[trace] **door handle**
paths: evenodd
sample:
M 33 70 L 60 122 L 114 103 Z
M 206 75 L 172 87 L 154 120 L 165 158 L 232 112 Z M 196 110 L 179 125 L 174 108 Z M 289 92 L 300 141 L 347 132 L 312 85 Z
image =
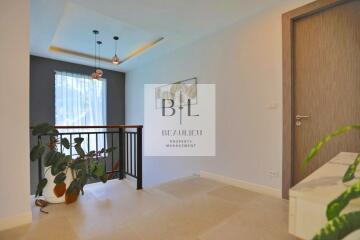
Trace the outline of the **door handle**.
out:
M 296 115 L 295 117 L 296 121 L 296 125 L 297 127 L 301 126 L 302 122 L 301 123 L 302 119 L 307 119 L 311 117 L 307 115 Z
M 300 120 L 310 118 L 310 116 L 306 115 L 296 115 L 295 119 L 298 120 Z

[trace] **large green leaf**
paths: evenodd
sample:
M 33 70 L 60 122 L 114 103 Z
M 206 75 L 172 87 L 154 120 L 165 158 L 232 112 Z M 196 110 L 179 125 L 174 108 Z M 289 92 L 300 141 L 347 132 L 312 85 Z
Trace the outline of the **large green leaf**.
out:
M 47 167 L 53 165 L 55 162 L 57 157 L 59 156 L 57 151 L 53 150 L 50 150 L 45 156 L 45 167 Z
M 357 212 L 351 212 L 337 217 L 328 222 L 325 227 L 320 230 L 320 233 L 313 237 L 313 240 L 339 240 L 344 238 L 345 237 L 349 234 L 358 229 L 360 229 L 360 211 L 355 211 Z
M 68 166 L 72 169 L 77 170 L 84 168 L 86 163 L 85 160 L 81 159 L 77 159 L 77 160 L 72 161 L 70 165 Z
M 86 169 L 80 169 L 82 170 L 78 171 L 77 177 L 78 177 L 82 186 L 84 186 L 87 182 L 87 174 Z
M 47 123 L 43 123 L 35 126 L 34 127 L 32 131 L 32 133 L 34 136 L 41 135 L 47 135 L 45 134 L 54 135 L 58 135 L 58 133 L 57 129 L 53 126 Z
M 78 137 L 74 139 L 74 142 L 79 145 L 81 145 L 84 140 L 84 138 L 80 137 Z
M 96 169 L 93 173 L 98 177 L 104 176 L 105 174 L 105 168 L 103 164 L 98 164 L 97 168 Z
M 30 159 L 31 161 L 35 161 L 41 159 L 43 154 L 44 154 L 45 150 L 45 146 L 44 146 L 41 144 L 37 144 L 37 145 L 33 147 L 30 153 Z
M 348 204 L 352 199 L 360 197 L 360 180 L 353 185 L 351 187 L 347 188 L 345 192 L 344 192 L 339 196 L 331 202 L 328 204 L 326 213 L 328 220 L 330 220 L 337 217 L 340 213 Z
M 95 179 L 102 181 L 104 184 L 107 180 L 107 176 L 106 171 L 104 164 L 101 163 L 96 161 L 92 161 L 90 167 L 90 175 Z
M 105 169 L 105 168 L 104 164 L 94 161 L 93 160 L 90 166 L 90 169 L 91 173 L 94 177 L 98 177 L 98 178 L 105 175 L 106 174 Z
M 76 177 L 79 181 L 78 180 L 80 190 L 83 196 L 84 193 L 83 187 L 87 184 L 88 178 L 87 170 L 85 165 L 82 166 L 84 167 L 79 170 L 78 171 Z
M 67 194 L 75 193 L 74 192 L 78 194 L 80 192 L 79 185 L 77 179 L 74 179 L 70 184 L 66 191 Z
M 74 147 L 77 153 L 80 157 L 84 157 L 85 155 L 85 153 L 80 144 L 76 144 Z
M 66 138 L 62 138 L 61 141 L 62 146 L 63 146 L 67 149 L 71 148 L 70 147 L 70 143 L 68 139 Z
M 65 170 L 67 166 L 65 162 L 63 161 L 61 161 L 61 162 L 52 166 L 51 171 L 52 175 L 54 175 L 54 176 Z
M 360 129 L 360 125 L 349 125 L 351 126 L 346 126 L 339 129 L 333 132 L 329 135 L 327 136 L 318 143 L 311 149 L 309 153 L 306 157 L 303 163 L 303 167 L 305 167 L 313 158 L 324 145 L 324 144 L 328 142 L 335 137 L 345 133 L 353 129 Z
M 57 152 L 56 151 L 55 159 L 56 159 L 54 163 L 52 164 L 51 169 L 51 174 L 54 176 L 58 174 L 66 169 L 68 163 L 66 158 L 65 154 L 64 154 Z
M 46 185 L 48 181 L 46 178 L 42 178 L 44 179 L 40 180 L 40 182 L 38 183 L 36 192 L 35 197 L 39 196 L 42 192 L 42 191 Z
M 57 184 L 63 183 L 64 182 L 66 178 L 66 174 L 63 172 L 62 172 L 57 175 L 56 176 L 54 179 L 54 183 Z
M 358 154 L 354 162 L 350 165 L 349 166 L 346 172 L 343 177 L 342 181 L 345 182 L 351 181 L 355 177 L 355 173 L 360 162 L 360 154 Z

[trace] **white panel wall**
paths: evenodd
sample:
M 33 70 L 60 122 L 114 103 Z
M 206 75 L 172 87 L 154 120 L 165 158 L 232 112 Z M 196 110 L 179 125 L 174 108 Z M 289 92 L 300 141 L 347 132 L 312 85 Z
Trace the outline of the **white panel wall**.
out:
M 1 12 L 0 17 L 0 30 L 1 34 L 0 43 L 0 51 L 1 55 L 0 62 L 1 69 L 0 80 L 0 187 L 0 230 L 21 224 L 31 221 L 31 215 L 29 197 L 30 197 L 29 156 L 29 2 L 26 0 L 19 1 L 9 0 L 1 0 L 0 5 Z
M 282 45 L 281 14 L 309 2 L 308 0 L 285 1 L 257 15 L 242 21 L 223 30 L 175 51 L 150 63 L 138 67 L 126 75 L 126 123 L 143 123 L 143 84 L 150 83 L 167 83 L 198 76 L 199 83 L 217 83 L 217 97 L 216 101 L 217 115 L 217 156 L 212 158 L 204 157 L 144 157 L 144 185 L 151 185 L 172 179 L 197 173 L 201 170 L 281 190 L 282 152 Z

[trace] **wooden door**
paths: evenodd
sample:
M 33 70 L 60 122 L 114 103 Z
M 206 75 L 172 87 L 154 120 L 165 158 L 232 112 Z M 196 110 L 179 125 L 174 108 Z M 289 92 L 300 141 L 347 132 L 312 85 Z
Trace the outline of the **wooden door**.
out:
M 341 151 L 360 152 L 360 132 L 355 132 L 339 137 L 332 141 L 323 148 L 305 171 L 301 170 L 301 165 L 311 147 L 326 135 L 338 128 L 346 125 L 360 123 L 360 0 L 343 1 L 343 3 L 295 20 L 293 22 L 293 72 L 293 114 L 292 121 L 296 121 L 298 115 L 300 125 L 294 124 L 294 136 L 292 174 L 292 184 L 295 184 L 324 164 Z

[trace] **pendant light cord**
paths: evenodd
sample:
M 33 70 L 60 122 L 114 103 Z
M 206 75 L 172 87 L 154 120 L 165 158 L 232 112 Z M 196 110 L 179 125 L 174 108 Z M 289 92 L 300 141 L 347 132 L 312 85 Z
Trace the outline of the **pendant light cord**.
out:
M 95 35 L 94 40 L 95 38 L 94 45 L 94 51 L 95 49 L 94 54 L 95 52 L 94 59 L 94 71 L 96 71 L 97 59 L 97 44 L 96 46 L 97 42 L 97 33 L 95 31 L 97 30 L 94 30 L 94 37 Z
M 114 36 L 113 38 L 115 42 L 115 52 L 114 56 L 116 56 L 117 52 L 117 43 L 119 39 L 119 37 L 118 36 Z
M 97 41 L 98 49 L 98 68 L 100 68 L 100 50 L 102 42 L 101 41 Z

